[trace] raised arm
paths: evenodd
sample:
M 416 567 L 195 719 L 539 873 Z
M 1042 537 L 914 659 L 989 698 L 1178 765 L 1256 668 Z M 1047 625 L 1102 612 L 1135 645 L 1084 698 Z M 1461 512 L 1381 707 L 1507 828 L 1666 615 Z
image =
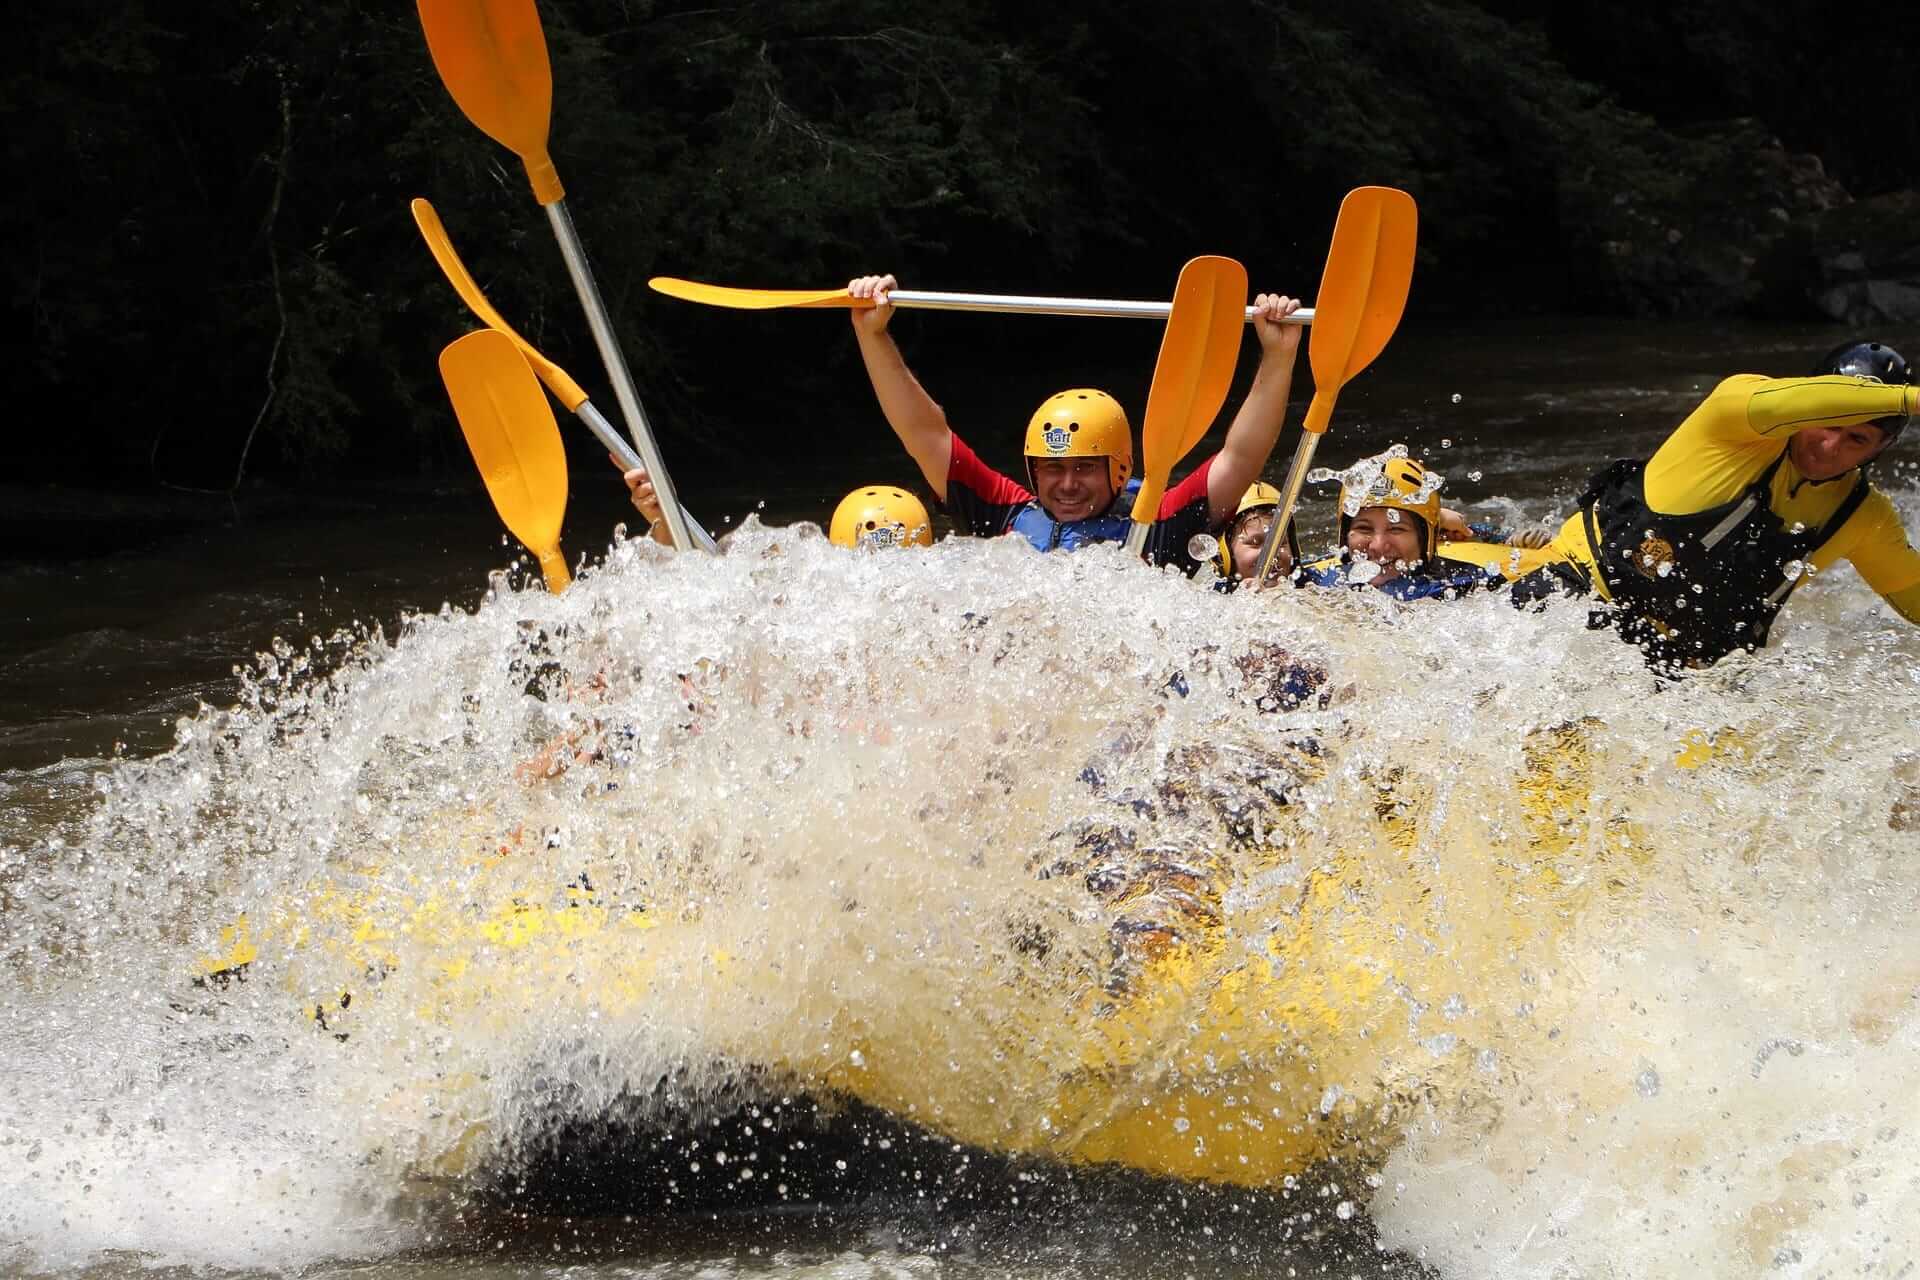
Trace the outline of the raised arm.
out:
M 862 357 L 884 416 L 918 466 L 937 499 L 945 503 L 953 436 L 942 409 L 926 392 L 906 364 L 887 329 L 894 311 L 887 294 L 898 285 L 893 275 L 858 277 L 847 286 L 852 297 L 875 299 L 874 308 L 854 308 L 850 314 Z
M 1300 301 L 1283 295 L 1263 294 L 1256 297 L 1254 327 L 1263 352 L 1252 386 L 1228 429 L 1224 444 L 1212 464 L 1208 479 L 1209 511 L 1216 525 L 1231 518 L 1244 491 L 1258 478 L 1272 452 L 1282 427 L 1303 326 L 1280 323 L 1281 318 L 1299 309 Z
M 1729 379 L 1713 391 L 1712 400 L 1730 397 L 1743 408 L 1745 427 L 1755 435 L 1779 437 L 1810 427 L 1864 423 L 1887 417 L 1911 416 L 1920 410 L 1920 386 L 1890 385 L 1840 374 L 1812 377 L 1752 380 Z

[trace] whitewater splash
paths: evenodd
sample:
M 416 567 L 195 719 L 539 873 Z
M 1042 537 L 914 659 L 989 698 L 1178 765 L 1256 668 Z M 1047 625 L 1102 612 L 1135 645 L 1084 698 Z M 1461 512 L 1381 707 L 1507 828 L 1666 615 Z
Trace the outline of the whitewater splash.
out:
M 1368 1211 L 1388 1242 L 1455 1274 L 1640 1274 L 1682 1256 L 1705 1272 L 1896 1264 L 1919 1253 L 1919 954 L 1908 936 L 1920 815 L 1920 645 L 1845 573 L 1798 594 L 1774 651 L 1660 690 L 1632 652 L 1569 610 L 1519 616 L 1498 596 L 1406 608 L 1372 595 L 1222 595 L 1103 550 L 1043 558 L 1009 542 L 950 541 L 922 554 L 848 556 L 810 530 L 746 528 L 716 561 L 624 543 L 562 598 L 501 584 L 480 607 L 263 659 L 240 706 L 184 721 L 172 753 L 96 767 L 93 810 L 4 856 L 0 1242 L 19 1264 L 57 1268 L 113 1251 L 214 1266 L 286 1266 L 407 1249 L 460 1213 L 478 1183 L 564 1117 L 648 1100 L 680 1116 L 727 1104 L 748 1069 L 783 1087 L 851 1091 L 938 1130 L 1004 1149 L 1125 1160 L 1102 1136 L 1139 1094 L 1175 1096 L 1195 1119 L 1151 1159 L 1208 1162 L 1224 1147 L 1350 1156 L 1375 1172 Z M 243 955 L 244 981 L 206 976 Z

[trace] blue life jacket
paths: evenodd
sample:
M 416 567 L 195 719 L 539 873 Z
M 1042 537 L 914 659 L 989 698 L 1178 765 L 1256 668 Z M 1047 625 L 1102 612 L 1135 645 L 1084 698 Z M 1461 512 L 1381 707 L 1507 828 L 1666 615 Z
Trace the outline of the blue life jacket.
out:
M 1066 523 L 1054 520 L 1035 498 L 1013 514 L 1008 531 L 1023 537 L 1038 550 L 1045 552 L 1057 549 L 1074 550 L 1089 544 L 1124 541 L 1133 523 L 1130 516 L 1133 501 L 1142 482 L 1136 477 L 1127 483 L 1105 513 Z
M 1435 556 L 1420 564 L 1414 572 L 1405 572 L 1375 588 L 1392 597 L 1404 601 L 1438 598 L 1456 598 L 1489 583 L 1502 581 L 1496 576 L 1489 577 L 1483 569 Z M 1363 586 L 1368 584 L 1350 584 L 1347 579 L 1350 556 L 1342 554 L 1306 567 L 1303 573 L 1304 583 L 1322 587 Z

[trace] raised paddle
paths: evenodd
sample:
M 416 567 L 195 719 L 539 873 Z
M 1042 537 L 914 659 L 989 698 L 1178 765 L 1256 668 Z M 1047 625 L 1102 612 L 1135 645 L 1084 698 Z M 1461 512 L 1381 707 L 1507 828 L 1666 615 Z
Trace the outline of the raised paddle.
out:
M 1173 308 L 1170 302 L 924 291 L 894 289 L 887 294 L 891 306 L 933 310 L 1156 319 L 1167 320 Z M 862 309 L 874 306 L 873 299 L 852 297 L 845 288 L 830 290 L 756 290 L 714 285 L 670 277 L 653 277 L 648 287 L 669 297 L 702 304 L 737 309 L 825 308 Z M 1306 307 L 1284 318 L 1282 323 L 1312 324 L 1314 309 Z M 1241 323 L 1251 322 L 1256 310 L 1250 306 L 1242 308 Z
M 557 542 L 568 496 L 565 456 L 552 410 L 523 355 L 511 339 L 493 329 L 469 333 L 444 348 L 438 365 L 462 430 L 498 514 L 511 533 L 537 557 L 548 589 L 557 594 L 567 587 L 571 578 Z
M 1141 554 L 1158 511 L 1173 466 L 1199 442 L 1227 399 L 1239 353 L 1248 284 L 1244 266 L 1230 258 L 1204 255 L 1189 261 L 1180 273 L 1153 376 L 1142 433 L 1143 462 L 1126 545 L 1131 554 Z
M 537 200 L 545 209 L 632 436 L 654 484 L 675 547 L 684 550 L 696 545 L 654 438 L 564 200 L 564 191 L 547 149 L 552 100 L 552 81 L 546 43 L 533 0 L 419 0 L 419 12 L 433 62 L 456 104 L 475 125 L 520 157 Z
M 1277 550 L 1286 544 L 1284 530 L 1290 520 L 1315 449 L 1328 424 L 1340 388 L 1375 359 L 1396 330 L 1408 296 L 1416 246 L 1417 212 L 1413 199 L 1402 190 L 1384 187 L 1362 187 L 1350 191 L 1341 204 L 1316 304 L 1320 317 L 1312 328 L 1309 350 L 1316 391 L 1304 419 L 1302 436 L 1282 490 L 1280 502 L 1260 554 L 1255 582 L 1265 588 Z
M 483 322 L 510 338 L 542 381 L 563 404 L 578 417 L 627 470 L 646 466 L 643 460 L 592 404 L 586 392 L 559 366 L 552 362 L 505 322 L 480 289 L 451 244 L 444 227 L 432 205 L 422 197 L 411 201 L 412 214 L 434 258 L 456 291 Z M 711 536 L 683 506 L 686 523 L 696 543 L 705 551 L 718 550 Z

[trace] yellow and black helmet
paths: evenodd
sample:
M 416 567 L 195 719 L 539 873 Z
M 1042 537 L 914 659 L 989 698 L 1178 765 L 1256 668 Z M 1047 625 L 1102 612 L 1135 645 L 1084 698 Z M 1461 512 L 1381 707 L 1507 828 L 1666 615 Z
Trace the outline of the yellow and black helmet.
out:
M 1442 504 L 1438 493 L 1444 477 L 1429 471 L 1419 462 L 1404 455 L 1404 448 L 1398 447 L 1381 458 L 1364 460 L 1346 472 L 1340 493 L 1339 539 L 1344 548 L 1352 519 L 1364 508 L 1384 507 L 1417 516 L 1423 522 L 1423 555 L 1430 559 L 1436 554 Z
M 1102 390 L 1075 387 L 1047 398 L 1031 418 L 1026 434 L 1024 453 L 1028 460 L 1030 483 L 1032 461 L 1072 457 L 1107 457 L 1110 483 L 1116 496 L 1125 486 L 1131 474 L 1133 455 L 1131 429 L 1126 414 L 1117 400 Z
M 892 486 L 866 486 L 849 493 L 836 507 L 830 523 L 829 538 L 834 545 L 848 548 L 875 549 L 913 545 L 932 546 L 931 520 L 924 504 L 912 494 Z

